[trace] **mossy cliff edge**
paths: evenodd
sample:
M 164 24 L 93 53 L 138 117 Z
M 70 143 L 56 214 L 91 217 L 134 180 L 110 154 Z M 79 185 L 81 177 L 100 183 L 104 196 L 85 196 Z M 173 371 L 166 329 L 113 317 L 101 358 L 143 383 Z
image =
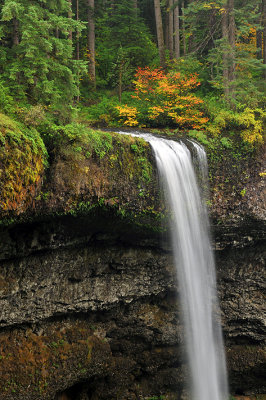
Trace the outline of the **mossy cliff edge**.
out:
M 0 194 L 0 217 L 2 225 L 52 216 L 92 214 L 97 209 L 113 211 L 122 217 L 126 216 L 138 223 L 142 218 L 144 224 L 148 217 L 155 221 L 156 230 L 160 225 L 157 220 L 165 218 L 164 208 L 160 196 L 155 164 L 149 144 L 141 139 L 110 132 L 96 131 L 79 124 L 68 125 L 53 132 L 52 147 L 45 146 L 38 132 L 33 128 L 28 128 L 0 113 Z M 251 152 L 235 147 L 222 146 L 220 142 L 206 141 L 206 147 L 210 168 L 211 197 L 209 204 L 215 225 L 242 225 L 243 221 L 260 221 L 265 220 L 264 200 L 265 196 L 265 148 Z M 49 150 L 49 159 L 46 148 Z M 195 138 L 201 140 L 201 136 Z
M 187 365 L 183 353 L 183 335 L 175 272 L 163 224 L 167 211 L 161 197 L 152 153 L 148 144 L 142 140 L 106 132 L 96 132 L 76 124 L 54 132 L 54 146 L 49 148 L 49 158 L 38 133 L 3 117 L 1 128 L 1 182 L 0 275 L 0 400 L 134 400 L 154 398 L 177 400 L 186 398 Z M 238 154 L 224 150 L 214 152 L 207 148 L 210 162 L 211 195 L 210 204 L 213 219 L 217 265 L 218 286 L 227 354 L 231 392 L 237 395 L 266 393 L 264 372 L 265 364 L 264 244 L 263 240 L 265 217 L 263 206 L 263 151 L 258 151 L 256 157 L 246 157 L 241 163 L 237 163 Z
M 158 186 L 156 180 L 156 174 L 149 145 L 143 140 L 113 133 L 92 130 L 77 124 L 68 126 L 57 132 L 53 139 L 53 146 L 50 150 L 49 163 L 47 154 L 41 138 L 36 131 L 22 131 L 17 123 L 4 116 L 0 116 L 1 148 L 1 156 L 0 163 L 1 179 L 0 216 L 3 225 L 43 218 L 66 215 L 92 215 L 98 210 L 111 210 L 120 217 L 128 216 L 132 220 L 138 222 L 139 217 L 143 217 L 143 223 L 147 217 L 160 216 L 161 209 L 158 200 Z

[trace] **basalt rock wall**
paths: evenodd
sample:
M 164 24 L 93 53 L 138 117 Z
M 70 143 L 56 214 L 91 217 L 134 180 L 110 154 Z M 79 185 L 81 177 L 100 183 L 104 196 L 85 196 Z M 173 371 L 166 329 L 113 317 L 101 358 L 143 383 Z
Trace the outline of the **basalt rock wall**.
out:
M 114 232 L 106 214 L 97 219 L 105 221 L 98 229 L 85 218 L 66 217 L 13 227 L 2 231 L 0 273 L 0 350 L 1 366 L 0 399 L 139 399 L 162 395 L 169 399 L 186 399 L 187 364 L 184 355 L 184 335 L 180 316 L 177 281 L 167 238 L 159 235 L 153 237 L 129 233 L 127 226 L 120 225 L 120 231 Z M 265 291 L 264 248 L 260 232 L 250 228 L 244 231 L 237 228 L 229 231 L 222 228 L 216 231 L 216 249 L 218 288 L 221 305 L 231 392 L 240 394 L 265 393 Z

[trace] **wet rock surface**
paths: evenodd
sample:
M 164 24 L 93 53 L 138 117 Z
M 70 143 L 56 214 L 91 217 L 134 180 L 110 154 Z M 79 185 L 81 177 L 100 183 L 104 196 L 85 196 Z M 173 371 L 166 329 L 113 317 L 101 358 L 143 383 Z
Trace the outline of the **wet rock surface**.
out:
M 182 325 L 176 291 L 177 283 L 171 255 L 168 245 L 159 235 L 151 237 L 128 232 L 125 227 L 114 232 L 112 220 L 105 219 L 105 225 L 96 227 L 87 219 L 59 218 L 53 220 L 7 228 L 1 232 L 0 291 L 0 350 L 1 366 L 0 399 L 51 399 L 108 400 L 112 399 L 133 400 L 163 395 L 172 400 L 185 398 L 187 374 Z M 262 241 L 262 224 L 258 227 L 237 229 L 221 228 L 215 230 L 218 287 L 222 311 L 222 320 L 225 337 L 231 392 L 241 395 L 266 392 L 264 371 L 266 366 L 265 351 L 265 247 Z

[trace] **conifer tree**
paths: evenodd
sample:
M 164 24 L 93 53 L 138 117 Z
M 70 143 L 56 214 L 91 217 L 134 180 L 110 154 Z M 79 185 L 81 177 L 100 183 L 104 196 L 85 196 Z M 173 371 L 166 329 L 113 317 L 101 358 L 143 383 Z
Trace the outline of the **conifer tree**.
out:
M 14 97 L 23 97 L 33 104 L 40 103 L 51 106 L 59 112 L 72 102 L 73 97 L 78 94 L 76 72 L 85 66 L 83 62 L 72 62 L 72 42 L 68 39 L 70 30 L 75 29 L 82 30 L 81 25 L 68 18 L 69 5 L 68 0 L 50 0 L 37 2 L 30 0 L 5 0 L 2 9 L 1 20 L 5 27 L 5 38 L 13 34 L 13 45 L 9 44 L 7 39 L 1 50 L 4 55 L 1 59 L 0 64 L 3 79 L 9 82 Z M 16 29 L 14 33 L 14 20 Z M 54 34 L 58 29 L 58 35 Z

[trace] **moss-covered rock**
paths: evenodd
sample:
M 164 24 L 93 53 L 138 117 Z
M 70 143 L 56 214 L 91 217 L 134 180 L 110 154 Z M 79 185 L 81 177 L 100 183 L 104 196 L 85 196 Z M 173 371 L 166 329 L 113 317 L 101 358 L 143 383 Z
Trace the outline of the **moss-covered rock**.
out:
M 0 332 L 0 351 L 1 373 L 0 389 L 1 399 L 30 399 L 28 400 L 54 398 L 57 392 L 87 378 L 106 374 L 111 365 L 110 360 L 111 351 L 109 345 L 93 330 L 93 326 L 85 321 L 70 321 L 63 324 L 59 323 L 50 323 L 44 327 L 21 329 L 16 329 L 11 332 Z
M 47 155 L 45 147 L 39 134 L 35 129 L 28 129 L 24 126 L 22 131 L 20 125 L 4 115 L 0 114 L 0 209 L 0 213 L 2 218 L 9 215 L 19 215 L 28 209 L 33 206 L 33 200 L 40 190 L 42 182 Z

